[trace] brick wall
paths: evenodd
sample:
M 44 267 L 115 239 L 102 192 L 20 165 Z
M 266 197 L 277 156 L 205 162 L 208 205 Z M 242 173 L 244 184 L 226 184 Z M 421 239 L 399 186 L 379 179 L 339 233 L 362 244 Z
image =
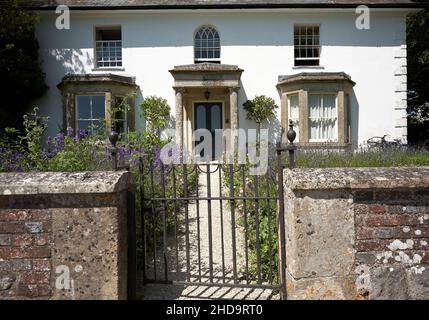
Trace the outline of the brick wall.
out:
M 32 298 L 46 298 L 51 296 L 52 290 L 50 282 L 51 260 L 51 234 L 52 224 L 51 215 L 48 210 L 0 209 L 0 276 L 2 273 L 0 287 L 0 298 L 13 297 L 18 296 Z
M 317 169 L 303 169 L 287 170 L 285 176 L 285 191 L 287 254 L 288 266 L 287 270 L 289 297 L 293 299 L 429 299 L 429 167 L 414 168 Z
M 406 190 L 397 190 L 393 189 L 364 191 L 364 193 L 357 192 L 354 206 L 356 239 L 355 243 L 356 253 L 356 266 L 365 266 L 373 274 L 377 273 L 381 283 L 375 287 L 362 285 L 359 289 L 360 294 L 381 298 L 389 298 L 393 297 L 406 299 L 413 298 L 429 298 L 429 253 L 428 249 L 429 237 L 429 189 L 412 189 Z M 361 272 L 366 273 L 361 267 Z
M 128 264 L 127 259 L 127 220 L 128 216 L 127 201 L 128 192 L 132 191 L 132 178 L 130 173 L 118 172 L 100 172 L 96 173 L 58 173 L 0 174 L 0 299 L 127 299 Z

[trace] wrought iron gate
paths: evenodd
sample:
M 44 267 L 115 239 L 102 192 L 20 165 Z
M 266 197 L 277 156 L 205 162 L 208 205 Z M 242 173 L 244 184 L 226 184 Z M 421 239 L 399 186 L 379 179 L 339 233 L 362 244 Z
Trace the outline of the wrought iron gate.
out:
M 285 296 L 284 272 L 278 272 L 285 269 L 285 243 L 283 205 L 283 168 L 280 151 L 278 151 L 278 161 L 268 168 L 266 174 L 250 176 L 248 164 L 177 164 L 165 165 L 152 156 L 140 159 L 140 191 L 142 260 L 143 264 L 142 270 L 144 283 L 173 283 L 212 286 L 244 287 L 277 289 Z

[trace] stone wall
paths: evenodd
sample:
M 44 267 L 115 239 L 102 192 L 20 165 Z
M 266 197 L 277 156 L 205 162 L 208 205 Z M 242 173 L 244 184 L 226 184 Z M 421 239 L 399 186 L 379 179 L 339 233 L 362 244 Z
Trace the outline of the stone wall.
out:
M 92 173 L 0 173 L 0 299 L 127 299 L 127 198 L 132 188 L 132 178 L 130 173 L 120 172 L 96 172 Z
M 287 286 L 289 299 L 429 299 L 429 167 L 418 168 L 370 168 L 348 169 L 303 169 L 285 170 L 285 205 L 287 265 Z

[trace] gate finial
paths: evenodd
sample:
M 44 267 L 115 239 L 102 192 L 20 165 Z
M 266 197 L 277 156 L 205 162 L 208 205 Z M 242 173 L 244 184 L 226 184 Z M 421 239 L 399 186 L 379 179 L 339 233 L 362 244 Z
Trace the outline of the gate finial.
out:
M 297 135 L 294 129 L 292 128 L 294 127 L 293 122 L 291 119 L 289 122 L 289 129 L 287 133 L 287 137 L 290 143 L 293 144 L 294 140 L 296 139 L 296 135 Z

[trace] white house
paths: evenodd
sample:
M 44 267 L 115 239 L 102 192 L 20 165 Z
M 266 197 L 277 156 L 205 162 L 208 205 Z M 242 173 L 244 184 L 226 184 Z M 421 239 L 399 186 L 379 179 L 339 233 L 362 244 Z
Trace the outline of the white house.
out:
M 255 124 L 246 119 L 243 103 L 257 95 L 264 95 L 274 98 L 280 106 L 277 120 L 269 124 L 274 140 L 291 118 L 297 127 L 299 144 L 312 145 L 322 142 L 341 148 L 356 146 L 373 136 L 389 134 L 391 138 L 407 139 L 406 102 L 407 77 L 406 52 L 406 14 L 418 10 L 418 5 L 409 0 L 223 0 L 219 1 L 205 0 L 130 0 L 67 0 L 45 1 L 34 1 L 34 8 L 42 17 L 36 31 L 49 91 L 37 104 L 43 114 L 51 116 L 50 135 L 65 127 L 86 128 L 103 116 L 110 122 L 110 110 L 117 100 L 136 90 L 138 94 L 131 100 L 135 108 L 124 119 L 122 130 L 143 128 L 144 122 L 138 114 L 140 100 L 150 95 L 163 96 L 170 103 L 179 133 L 178 138 L 186 144 L 190 144 L 192 131 L 198 128 L 255 128 Z M 60 14 L 55 12 L 58 5 L 67 5 L 70 9 L 70 29 L 57 29 L 56 21 Z M 369 5 L 369 17 L 363 8 L 356 9 L 360 5 Z

